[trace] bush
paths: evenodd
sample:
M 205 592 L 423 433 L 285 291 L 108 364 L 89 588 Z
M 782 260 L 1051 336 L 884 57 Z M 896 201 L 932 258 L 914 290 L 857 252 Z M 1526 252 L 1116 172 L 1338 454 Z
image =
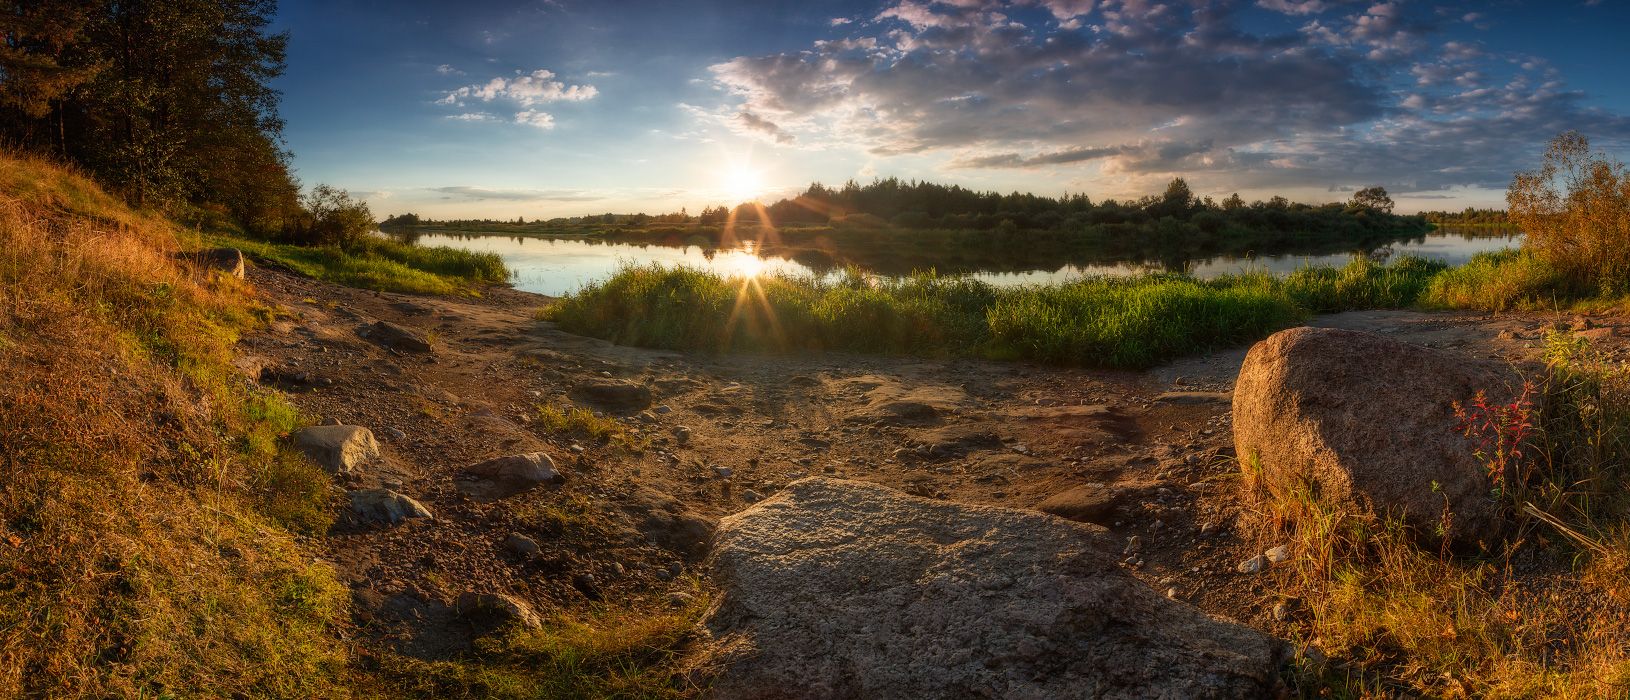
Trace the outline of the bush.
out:
M 375 228 L 373 216 L 366 203 L 352 198 L 347 191 L 319 184 L 307 195 L 301 199 L 302 211 L 286 225 L 284 236 L 294 242 L 306 245 L 349 245 L 361 240 Z
M 1568 278 L 1570 284 L 1606 295 L 1630 292 L 1630 175 L 1623 164 L 1600 153 L 1592 152 L 1586 138 L 1571 130 L 1556 137 L 1550 144 L 1539 170 L 1516 173 L 1507 194 L 1510 220 L 1526 233 L 1524 248 Z

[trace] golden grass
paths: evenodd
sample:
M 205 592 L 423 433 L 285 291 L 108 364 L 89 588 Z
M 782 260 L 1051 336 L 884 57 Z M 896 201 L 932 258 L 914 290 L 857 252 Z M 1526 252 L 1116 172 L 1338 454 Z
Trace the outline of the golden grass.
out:
M 344 695 L 347 646 L 334 643 L 346 593 L 286 528 L 322 529 L 327 525 L 326 481 L 315 467 L 280 451 L 277 438 L 296 422 L 293 409 L 242 380 L 228 364 L 237 332 L 255 322 L 255 310 L 238 281 L 176 263 L 176 231 L 160 217 L 132 212 L 78 173 L 41 160 L 0 154 L 0 406 L 0 516 L 0 696 L 139 696 L 143 695 L 297 697 Z
M 576 407 L 560 408 L 548 405 L 541 405 L 536 408 L 536 417 L 541 427 L 552 433 L 602 444 L 611 444 L 634 450 L 642 449 L 647 441 L 629 430 L 627 426 L 614 418 L 599 416 L 588 410 Z

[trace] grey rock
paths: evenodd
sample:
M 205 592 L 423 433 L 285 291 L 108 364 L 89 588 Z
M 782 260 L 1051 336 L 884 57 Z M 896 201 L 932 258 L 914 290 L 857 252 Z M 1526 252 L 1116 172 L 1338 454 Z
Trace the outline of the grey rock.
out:
M 462 493 L 477 500 L 492 500 L 517 494 L 543 484 L 558 484 L 564 482 L 564 478 L 556 468 L 554 460 L 545 452 L 534 452 L 495 458 L 467 467 L 455 484 Z
M 381 524 L 386 525 L 397 525 L 412 519 L 429 518 L 433 515 L 425 506 L 410 497 L 389 489 L 380 488 L 349 491 L 349 516 L 354 524 L 363 525 Z
M 1243 561 L 1237 565 L 1236 570 L 1241 573 L 1252 574 L 1262 571 L 1267 565 L 1267 560 L 1265 556 L 1261 555 L 1257 555 Z
M 1106 536 L 1102 528 L 1069 522 L 1031 511 L 953 504 L 909 496 L 875 485 L 813 477 L 792 484 L 775 497 L 721 521 L 709 562 L 720 593 L 704 623 L 715 636 L 739 639 L 743 651 L 726 659 L 712 689 L 716 698 L 985 697 L 1022 698 L 1216 698 L 1271 697 L 1277 689 L 1283 647 L 1273 639 L 1166 598 L 1121 569 L 1099 546 Z
M 532 538 L 518 533 L 511 533 L 505 540 L 503 544 L 504 548 L 512 553 L 525 558 L 536 557 L 541 551 L 539 543 Z
M 577 383 L 570 393 L 578 401 L 603 410 L 619 413 L 635 413 L 649 407 L 654 397 L 649 387 L 629 381 L 609 379 L 590 379 Z
M 1297 328 L 1279 332 L 1252 347 L 1244 360 L 1234 394 L 1233 417 L 1236 448 L 1248 481 L 1258 483 L 1273 499 L 1290 500 L 1308 488 L 1334 506 L 1401 517 L 1422 539 L 1437 542 L 1436 532 L 1449 510 L 1450 538 L 1465 543 L 1489 543 L 1503 525 L 1484 464 L 1475 455 L 1476 445 L 1459 433 L 1451 405 L 1485 391 L 1491 402 L 1508 403 L 1521 383 L 1506 364 L 1414 345 L 1371 333 L 1327 328 Z
M 345 425 L 323 425 L 303 428 L 295 431 L 291 436 L 295 446 L 314 460 L 331 474 L 344 477 L 357 474 L 363 466 L 380 457 L 379 446 L 371 431 L 365 427 Z
M 1290 557 L 1290 552 L 1288 547 L 1284 545 L 1279 545 L 1268 550 L 1264 555 L 1269 562 L 1276 564 L 1287 561 Z
M 390 322 L 381 320 L 364 328 L 361 334 L 368 339 L 382 346 L 399 351 L 428 353 L 433 351 L 432 345 L 426 337 L 416 331 Z
M 232 277 L 239 279 L 245 279 L 245 257 L 239 249 L 229 248 L 216 248 L 201 250 L 195 255 L 195 259 L 199 265 L 211 269 L 219 270 Z
M 514 624 L 526 629 L 535 630 L 542 628 L 542 620 L 530 606 L 522 600 L 505 594 L 466 592 L 457 598 L 453 607 L 462 616 L 476 623 L 492 626 Z
M 691 428 L 684 426 L 678 426 L 673 429 L 673 434 L 677 443 L 681 445 L 685 445 L 689 442 L 691 435 Z

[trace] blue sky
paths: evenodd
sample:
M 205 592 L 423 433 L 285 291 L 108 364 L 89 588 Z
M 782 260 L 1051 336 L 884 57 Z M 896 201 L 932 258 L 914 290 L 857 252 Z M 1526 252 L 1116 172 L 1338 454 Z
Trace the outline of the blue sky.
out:
M 291 35 L 282 111 L 297 173 L 305 184 L 330 183 L 365 197 L 378 215 L 410 211 L 438 218 L 533 218 L 607 212 L 695 210 L 747 196 L 774 199 L 810 183 L 895 176 L 1049 195 L 1083 191 L 1097 199 L 1150 194 L 1178 174 L 1204 195 L 1331 201 L 1367 184 L 1384 184 L 1404 210 L 1500 205 L 1512 171 L 1533 165 L 1547 138 L 1576 128 L 1605 150 L 1622 153 L 1630 142 L 1630 51 L 1622 37 L 1630 6 L 1608 1 L 1446 3 L 1268 0 L 1204 3 L 1111 0 L 663 3 L 570 0 L 418 2 L 284 0 L 276 26 Z

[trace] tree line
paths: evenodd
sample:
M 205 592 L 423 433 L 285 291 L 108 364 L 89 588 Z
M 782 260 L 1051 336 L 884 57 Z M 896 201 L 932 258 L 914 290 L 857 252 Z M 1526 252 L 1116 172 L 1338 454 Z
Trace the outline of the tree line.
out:
M 372 227 L 372 214 L 344 191 L 319 186 L 304 198 L 290 168 L 278 111 L 279 93 L 269 84 L 284 71 L 287 34 L 270 32 L 275 0 L 166 0 L 160 1 L 0 0 L 0 145 L 53 156 L 83 168 L 133 204 L 203 221 L 227 221 L 249 233 L 315 242 L 334 242 Z

